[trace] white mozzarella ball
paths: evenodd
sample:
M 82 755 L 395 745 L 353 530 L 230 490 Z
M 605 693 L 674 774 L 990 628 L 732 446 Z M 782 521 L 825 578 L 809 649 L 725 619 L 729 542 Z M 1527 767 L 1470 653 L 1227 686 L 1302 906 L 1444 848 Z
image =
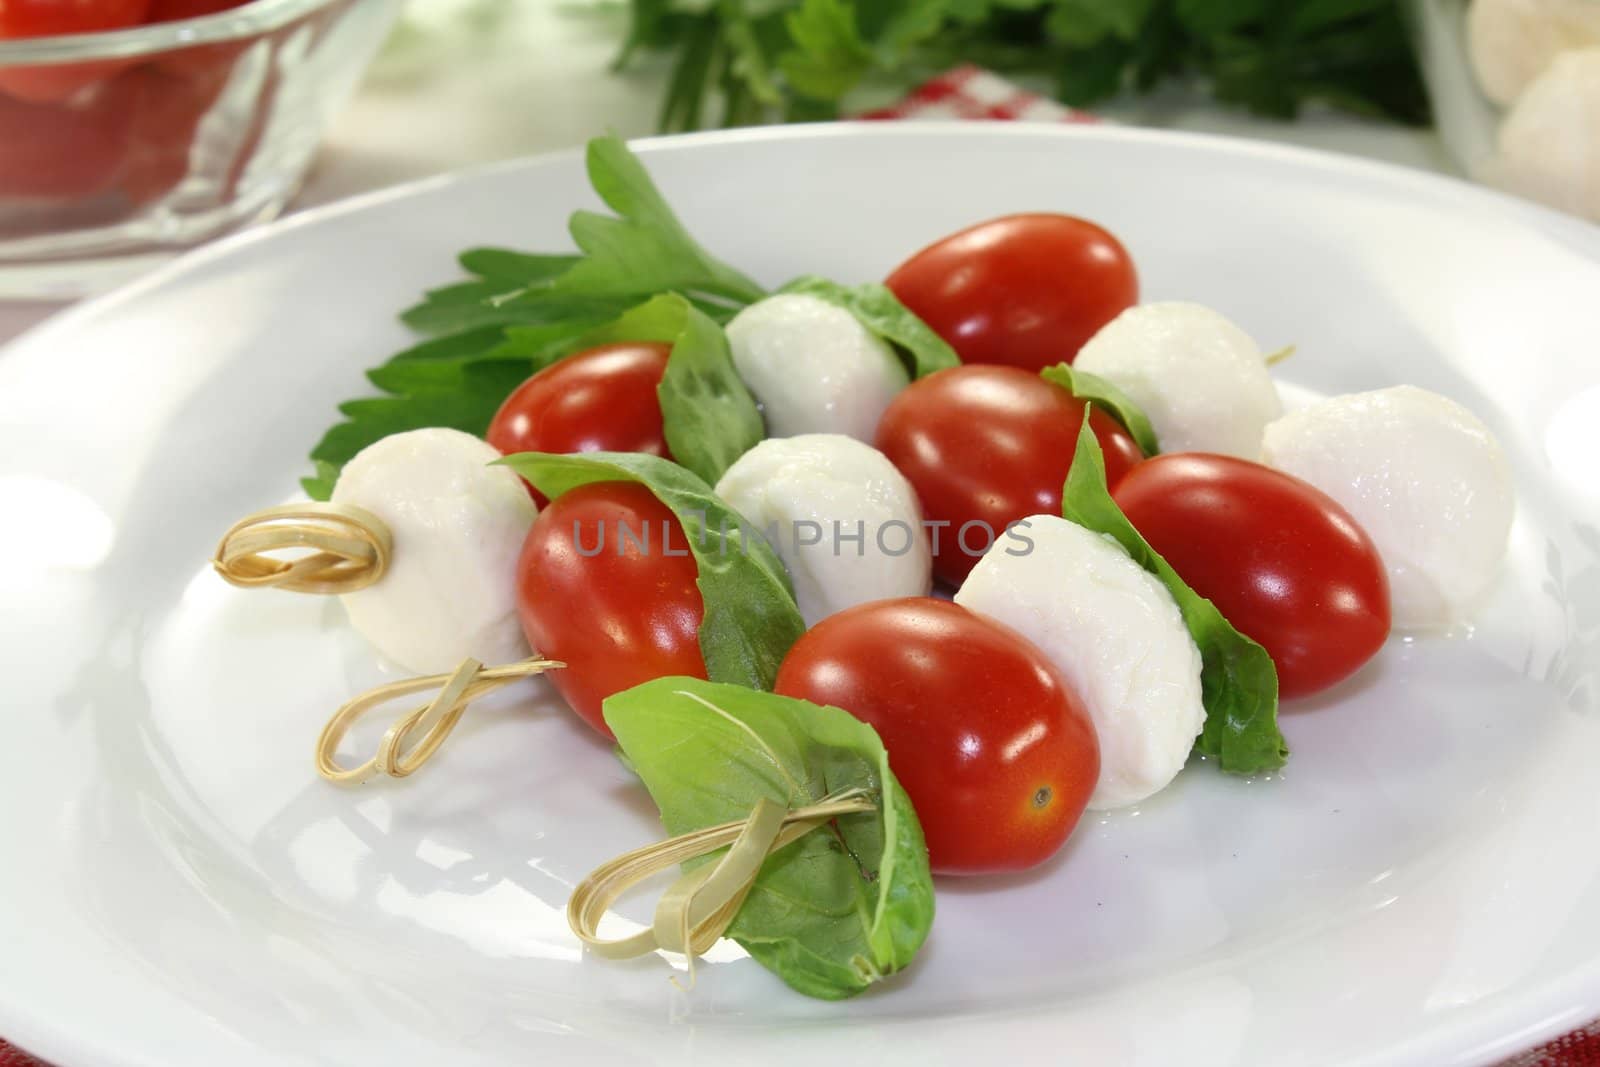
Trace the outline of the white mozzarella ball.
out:
M 1185 764 L 1206 717 L 1201 698 L 1201 657 L 1167 588 L 1108 539 L 1058 516 L 1038 514 L 982 557 L 955 596 L 956 603 L 1018 631 L 1046 654 L 1083 703 L 1096 728 L 1101 756 L 1101 774 L 1088 806 L 1095 809 L 1117 808 L 1143 800 L 1168 785 Z M 1030 550 L 1015 539 L 1020 535 L 1033 542 Z
M 384 521 L 392 533 L 393 550 L 389 571 L 374 585 L 340 596 L 353 625 L 378 651 L 404 668 L 423 675 L 451 670 L 468 655 L 492 666 L 525 658 L 529 653 L 515 609 L 515 565 L 537 510 L 522 480 L 509 468 L 491 465 L 501 454 L 481 439 L 453 429 L 429 428 L 391 435 L 363 449 L 345 466 L 332 495 L 332 502 L 362 507 Z
M 1500 127 L 1497 153 L 1487 166 L 1484 177 L 1507 190 L 1570 213 L 1600 221 L 1600 47 L 1560 54 L 1518 99 Z
M 808 626 L 849 607 L 874 600 L 927 594 L 931 587 L 931 554 L 917 498 L 911 485 L 881 452 L 846 435 L 811 434 L 763 441 L 737 460 L 718 482 L 715 493 L 758 529 L 771 532 L 773 545 L 790 574 L 798 606 Z
M 1101 329 L 1079 352 L 1072 366 L 1107 379 L 1124 391 L 1149 416 L 1163 452 L 1202 451 L 1253 459 L 1258 454 L 1263 427 L 1282 413 L 1282 405 L 1259 347 L 1246 333 L 1218 312 L 1194 303 L 1170 302 L 1141 305 L 1128 309 Z
M 1591 0 L 1473 0 L 1467 10 L 1468 52 L 1474 72 L 1486 95 L 1502 106 L 1510 106 L 1531 82 L 1544 72 L 1561 52 L 1600 46 L 1600 5 Z
M 1500 445 L 1480 420 L 1452 400 L 1414 386 L 1399 387 L 1335 397 L 1285 416 L 1266 429 L 1262 461 L 1312 484 L 1344 507 L 1369 535 L 1387 567 L 1394 626 L 1412 628 L 1444 625 L 1464 612 L 1493 582 L 1506 549 L 1515 507 L 1509 463 Z
M 786 437 L 811 433 L 837 433 L 871 443 L 880 417 L 896 394 L 909 384 L 909 375 L 895 351 L 844 308 L 807 294 L 778 294 L 743 309 L 726 327 L 736 371 L 761 405 L 770 437 Z

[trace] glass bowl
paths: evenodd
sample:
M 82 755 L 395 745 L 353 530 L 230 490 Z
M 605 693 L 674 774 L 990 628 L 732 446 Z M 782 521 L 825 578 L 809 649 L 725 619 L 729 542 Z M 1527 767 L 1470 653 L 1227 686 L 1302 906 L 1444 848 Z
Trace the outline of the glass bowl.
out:
M 0 297 L 67 298 L 104 289 L 199 243 L 277 214 L 296 191 L 331 115 L 346 101 L 395 20 L 402 0 L 255 0 L 219 14 L 104 33 L 0 41 Z
M 1556 64 L 1600 48 L 1600 0 L 1527 0 L 1514 4 L 1496 2 L 1493 17 L 1506 23 L 1483 21 L 1472 31 L 1473 5 L 1489 0 L 1404 0 L 1439 135 L 1461 171 L 1471 179 L 1600 223 L 1600 130 L 1593 115 L 1600 88 L 1593 80 L 1598 67 L 1588 64 L 1582 72 L 1589 77 L 1583 94 L 1568 93 L 1569 82 L 1544 80 L 1555 73 Z M 1499 47 L 1490 60 L 1493 80 L 1502 86 L 1498 103 L 1486 92 L 1481 51 L 1486 44 Z M 1564 99 L 1573 106 L 1552 112 L 1547 105 Z M 1538 110 L 1518 111 L 1536 95 Z

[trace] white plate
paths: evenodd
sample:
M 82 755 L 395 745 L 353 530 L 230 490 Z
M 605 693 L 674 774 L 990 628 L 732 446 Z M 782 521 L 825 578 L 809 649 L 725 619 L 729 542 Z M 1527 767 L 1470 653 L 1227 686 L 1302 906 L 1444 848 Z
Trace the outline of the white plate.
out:
M 474 243 L 560 248 L 568 210 L 591 202 L 574 153 L 436 181 L 308 215 L 202 253 L 24 338 L 0 359 L 0 700 L 0 1032 L 65 1067 L 596 1062 L 1080 1062 L 1086 1064 L 1478 1064 L 1600 1015 L 1600 680 L 1600 231 L 1450 181 L 1333 157 L 1187 136 L 986 125 L 797 129 L 655 141 L 641 147 L 672 202 L 712 249 L 770 283 L 805 271 L 874 279 L 928 239 L 985 216 L 1031 208 L 1079 212 L 1109 225 L 1135 253 L 1147 298 L 1190 298 L 1220 307 L 1270 348 L 1294 342 L 1293 378 L 1323 392 L 1411 382 L 1453 395 L 1484 416 L 1513 454 L 1520 508 L 1505 577 L 1467 633 L 1391 644 L 1354 682 L 1284 717 L 1295 755 L 1282 779 L 1244 783 L 1195 767 L 1144 809 L 1086 821 L 1061 857 L 1024 878 L 941 883 L 935 932 L 912 972 L 857 1001 L 830 1005 L 801 998 L 725 943 L 685 995 L 660 957 L 623 965 L 582 958 L 561 914 L 570 885 L 600 859 L 658 836 L 653 809 L 603 747 L 565 714 L 522 707 L 473 714 L 437 763 L 415 779 L 344 792 L 314 778 L 309 747 L 327 713 L 384 674 L 332 602 L 224 587 L 204 561 L 231 519 L 288 496 L 336 401 L 363 391 L 362 370 L 407 340 L 393 313 L 452 272 L 451 254 Z

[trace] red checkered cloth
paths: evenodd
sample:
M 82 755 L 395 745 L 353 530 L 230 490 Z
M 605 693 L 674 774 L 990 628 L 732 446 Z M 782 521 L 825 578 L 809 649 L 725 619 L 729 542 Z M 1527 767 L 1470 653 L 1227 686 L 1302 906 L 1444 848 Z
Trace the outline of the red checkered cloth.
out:
M 1588 1028 L 1563 1037 L 1543 1047 L 1520 1055 L 1503 1063 L 1500 1067 L 1600 1067 L 1600 1022 Z M 49 1067 L 42 1062 L 0 1041 L 0 1067 Z
M 873 120 L 923 120 L 958 119 L 1082 123 L 1102 121 L 1093 115 L 1055 102 L 1020 87 L 987 70 L 965 64 L 929 80 L 894 105 L 858 114 L 857 118 Z M 1600 1021 L 1588 1027 L 1507 1061 L 1500 1067 L 1600 1067 Z M 0 1041 L 0 1067 L 49 1067 L 40 1061 Z
M 1546 1045 L 1508 1060 L 1500 1067 L 1600 1067 L 1600 1022 L 1596 1022 L 1583 1029 L 1573 1032 Z
M 913 120 L 967 119 L 1042 122 L 1094 123 L 1101 121 L 1096 115 L 1069 107 L 1024 89 L 989 71 L 970 65 L 963 65 L 933 78 L 893 105 L 861 113 L 856 118 L 874 120 Z
M 0 1040 L 0 1067 L 46 1067 L 42 1062 Z

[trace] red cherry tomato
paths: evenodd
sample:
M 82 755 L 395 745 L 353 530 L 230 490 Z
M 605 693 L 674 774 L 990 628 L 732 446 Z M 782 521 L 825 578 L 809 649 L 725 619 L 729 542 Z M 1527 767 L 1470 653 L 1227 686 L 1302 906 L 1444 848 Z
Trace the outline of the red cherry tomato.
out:
M 1084 219 L 1054 214 L 1020 214 L 991 220 L 953 234 L 916 253 L 885 280 L 899 299 L 952 345 L 964 362 L 1008 364 L 1035 371 L 1074 358 L 1080 347 L 1111 319 L 1137 301 L 1137 277 L 1129 254 L 1111 233 Z
M 1085 807 L 1099 774 L 1099 749 L 1091 719 L 1042 653 L 1017 633 L 950 602 L 929 598 L 907 598 L 862 604 L 821 621 L 791 648 L 780 668 L 775 692 L 845 709 L 877 730 L 888 752 L 891 768 L 906 790 L 923 825 L 933 870 L 944 873 L 981 873 L 1027 869 L 1051 857 L 1067 839 Z
M 78 34 L 126 28 L 143 23 L 152 0 L 5 0 L 0 6 L 0 38 L 20 38 Z
M 135 101 L 107 85 L 90 90 L 84 98 L 70 105 L 50 106 L 26 103 L 0 96 L 0 197 L 43 199 L 64 202 L 86 198 L 107 190 L 119 176 L 127 156 Z
M 143 23 L 151 0 L 0 0 L 0 40 L 89 33 L 129 28 Z M 92 85 L 110 77 L 137 60 L 118 59 L 29 66 L 0 69 L 0 91 L 19 99 L 45 103 L 63 101 Z
M 705 611 L 698 587 L 698 568 L 677 518 L 651 491 L 635 482 L 594 483 L 567 492 L 541 511 L 531 528 L 517 566 L 517 603 L 520 620 L 531 648 L 567 665 L 549 676 L 573 710 L 605 737 L 612 737 L 600 711 L 604 697 L 668 674 L 707 678 L 697 634 Z
M 1248 461 L 1219 455 L 1179 453 L 1154 457 L 1132 470 L 1112 493 L 1131 523 L 1197 593 L 1211 600 L 1235 627 L 1267 648 L 1278 670 L 1281 697 L 1291 698 L 1318 692 L 1351 675 L 1378 651 L 1390 631 L 1390 602 L 1385 568 L 1372 542 L 1346 511 L 1319 490 L 1288 474 Z
M 188 173 L 191 150 L 200 124 L 222 91 L 228 75 L 227 66 L 209 68 L 198 65 L 185 69 L 151 65 L 131 71 L 112 84 L 114 90 L 128 93 L 135 103 L 129 154 L 119 186 L 134 206 L 141 206 L 160 198 L 177 185 Z
M 224 82 L 238 56 L 253 44 L 260 37 L 250 37 L 236 40 L 213 42 L 162 54 L 154 59 L 154 66 L 168 72 L 205 77 L 216 77 L 219 71 Z M 153 23 L 180 21 L 214 14 L 240 6 L 249 0 L 152 0 L 146 22 Z
M 876 445 L 913 484 L 929 523 L 934 538 L 934 570 L 941 579 L 959 584 L 988 547 L 991 532 L 997 540 L 1009 524 L 1038 513 L 1060 514 L 1062 486 L 1072 462 L 1086 404 L 1035 373 L 1011 367 L 970 365 L 938 371 L 909 385 L 886 409 L 876 432 Z M 1114 486 L 1144 456 L 1125 428 L 1097 407 L 1089 421 L 1105 455 L 1108 483 Z
M 530 377 L 505 400 L 488 427 L 486 439 L 504 454 L 530 451 L 562 454 L 597 451 L 638 452 L 671 458 L 664 438 L 662 414 L 657 389 L 665 372 L 670 346 L 656 343 L 622 343 L 598 347 L 560 360 Z
M 146 21 L 150 23 L 155 23 L 184 20 L 214 14 L 240 6 L 249 0 L 150 0 Z

